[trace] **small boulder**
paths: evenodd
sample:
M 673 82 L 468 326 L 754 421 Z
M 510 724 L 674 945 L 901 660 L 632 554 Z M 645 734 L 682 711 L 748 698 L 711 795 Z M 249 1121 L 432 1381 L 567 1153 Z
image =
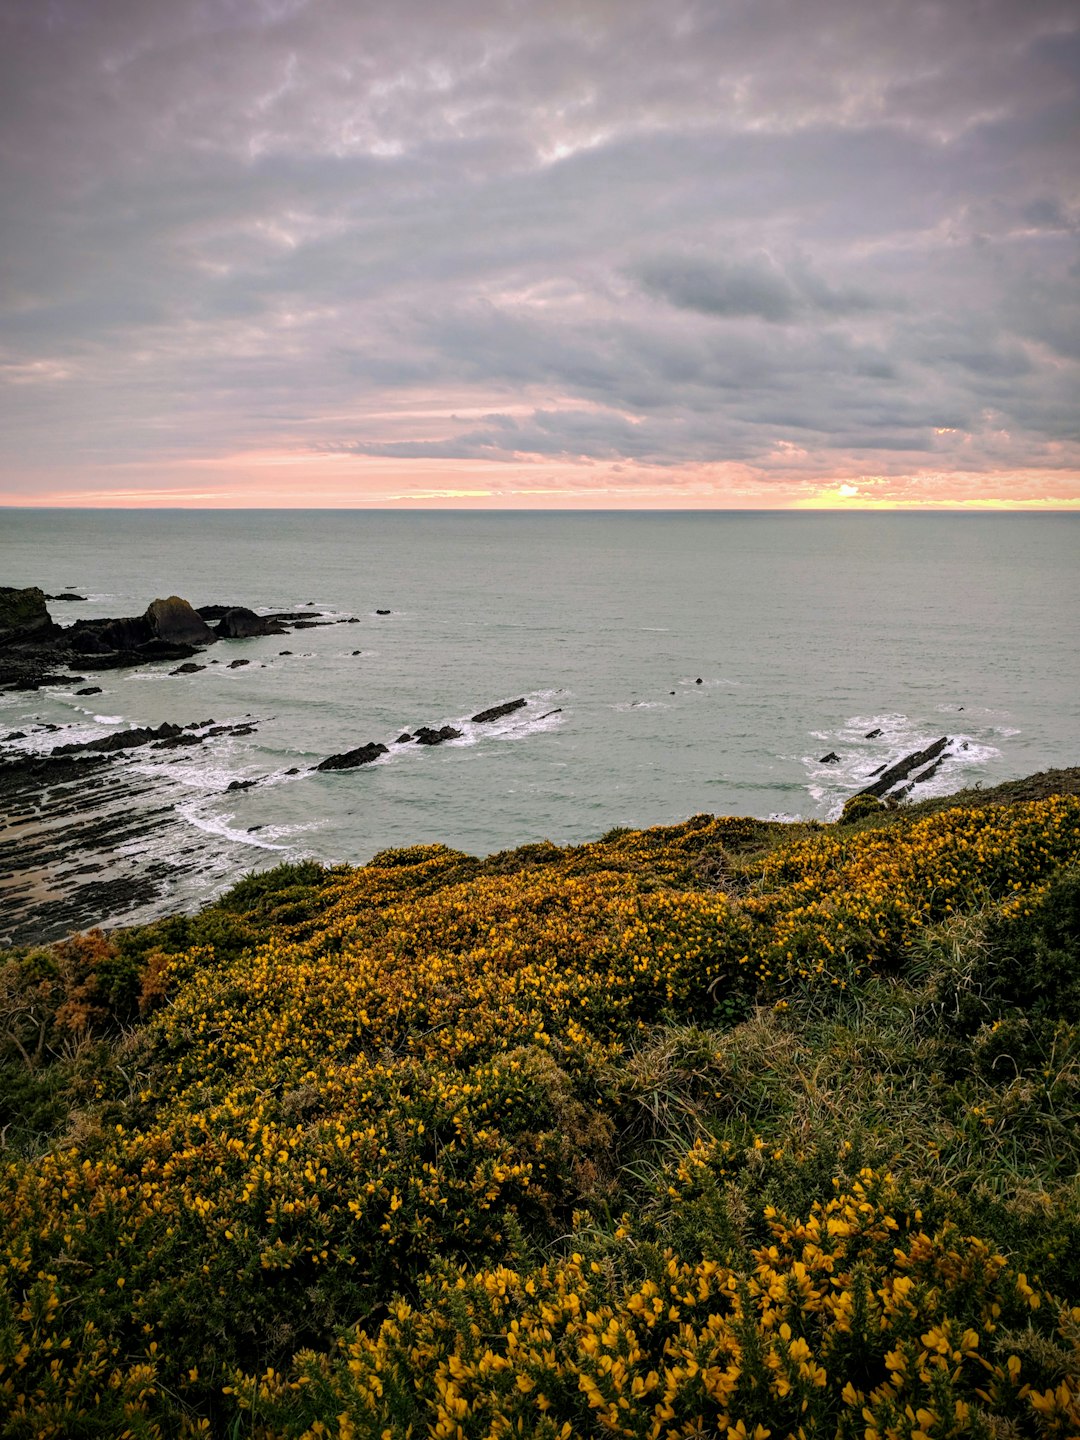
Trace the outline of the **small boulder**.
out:
M 212 643 L 216 637 L 206 622 L 188 602 L 180 597 L 174 595 L 163 599 L 155 599 L 146 610 L 144 618 L 150 625 L 153 638 L 172 644 L 202 645 Z
M 404 732 L 396 739 L 395 744 L 404 744 L 412 742 L 413 736 L 408 732 Z
M 825 764 L 833 764 L 840 763 L 841 757 L 831 750 L 829 753 L 821 757 L 818 763 Z
M 87 696 L 102 693 L 102 687 L 98 686 L 89 686 L 77 691 L 76 694 L 80 696 Z
M 250 664 L 250 660 L 244 658 L 237 659 L 229 663 L 228 668 L 235 669 L 244 667 Z
M 881 736 L 883 732 L 881 728 L 876 728 L 866 733 L 864 738 L 869 739 L 875 739 Z
M 171 676 L 178 676 L 196 673 L 205 670 L 206 666 L 192 662 L 186 662 L 169 672 Z
M 384 616 L 389 615 L 392 613 L 390 609 L 376 609 L 375 614 L 380 616 Z

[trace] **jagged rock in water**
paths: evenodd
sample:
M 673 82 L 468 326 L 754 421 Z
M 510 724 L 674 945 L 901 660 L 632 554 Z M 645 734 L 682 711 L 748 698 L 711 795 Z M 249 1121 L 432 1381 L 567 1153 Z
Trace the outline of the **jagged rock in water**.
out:
M 514 712 L 527 704 L 526 698 L 521 698 L 497 705 L 482 711 L 472 717 L 472 723 L 482 723 L 492 721 Z
M 831 750 L 829 753 L 821 757 L 818 763 L 825 764 L 833 764 L 840 763 L 841 757 Z
M 949 743 L 949 737 L 945 736 L 940 738 L 921 751 L 910 754 L 883 771 L 873 783 L 857 793 L 861 795 L 883 796 L 895 786 L 908 779 L 911 774 L 938 759 Z
M 350 751 L 330 756 L 314 768 L 323 772 L 354 768 L 371 763 L 382 755 L 389 753 L 386 746 L 377 742 L 371 742 Z
M 883 732 L 881 728 L 876 728 L 866 733 L 864 738 L 869 739 L 874 739 L 880 737 Z

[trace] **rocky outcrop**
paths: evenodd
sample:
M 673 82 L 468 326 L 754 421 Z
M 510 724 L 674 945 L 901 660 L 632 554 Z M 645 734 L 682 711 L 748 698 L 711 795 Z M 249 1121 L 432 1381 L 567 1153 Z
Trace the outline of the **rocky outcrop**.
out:
M 472 723 L 484 723 L 496 720 L 514 712 L 527 704 L 526 699 L 521 698 L 503 703 L 482 711 L 472 717 Z
M 355 768 L 372 762 L 388 752 L 387 746 L 377 742 L 371 742 L 346 752 L 330 756 L 315 767 L 317 771 L 324 772 Z
M 823 764 L 835 764 L 840 763 L 841 757 L 835 752 L 831 751 L 820 758 L 818 763 Z
M 71 627 L 61 627 L 52 620 L 45 603 L 47 598 L 82 599 L 73 593 L 49 598 L 37 586 L 21 590 L 0 586 L 0 689 L 33 690 L 44 684 L 75 683 L 68 677 L 51 675 L 57 666 L 74 663 L 91 670 L 119 669 L 153 661 L 186 661 L 217 640 L 287 634 L 289 625 L 298 628 L 346 622 L 319 619 L 319 611 L 279 612 L 261 616 L 244 606 L 210 604 L 195 610 L 187 601 L 175 595 L 154 600 L 141 616 L 76 620 Z M 171 673 L 188 674 L 194 671 L 183 665 Z
M 452 739 L 462 738 L 463 733 L 448 724 L 437 729 L 424 726 L 418 728 L 414 737 L 416 742 L 422 745 L 429 746 L 437 745 Z

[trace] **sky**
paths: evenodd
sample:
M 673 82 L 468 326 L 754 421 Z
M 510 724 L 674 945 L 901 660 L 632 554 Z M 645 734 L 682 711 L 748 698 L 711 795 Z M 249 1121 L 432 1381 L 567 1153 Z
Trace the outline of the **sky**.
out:
M 500 508 L 1069 507 L 1080 505 L 1080 12 L 1076 0 L 216 0 L 0 0 L 0 504 L 114 506 L 487 506 Z

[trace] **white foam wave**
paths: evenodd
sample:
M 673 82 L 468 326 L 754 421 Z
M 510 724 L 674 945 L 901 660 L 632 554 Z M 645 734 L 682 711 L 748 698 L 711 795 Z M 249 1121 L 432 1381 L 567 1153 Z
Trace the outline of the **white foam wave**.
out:
M 194 804 L 176 806 L 176 814 L 204 833 L 211 834 L 237 844 L 247 845 L 257 849 L 283 851 L 289 847 L 275 842 L 281 835 L 265 839 L 274 831 L 280 832 L 288 827 L 271 827 L 253 834 L 246 829 L 233 828 L 225 818 L 200 813 Z
M 808 775 L 807 791 L 831 819 L 840 812 L 846 799 L 872 782 L 882 772 L 906 756 L 929 746 L 941 736 L 904 714 L 892 712 L 887 714 L 852 716 L 833 731 L 823 730 L 810 733 L 838 758 L 827 762 L 824 755 L 812 754 L 798 757 Z M 980 768 L 1001 757 L 1001 751 L 993 740 L 1002 736 L 1002 729 L 989 727 L 984 731 L 952 734 L 932 777 L 914 783 L 909 791 L 898 790 L 902 798 L 922 799 L 950 793 L 965 784 Z

